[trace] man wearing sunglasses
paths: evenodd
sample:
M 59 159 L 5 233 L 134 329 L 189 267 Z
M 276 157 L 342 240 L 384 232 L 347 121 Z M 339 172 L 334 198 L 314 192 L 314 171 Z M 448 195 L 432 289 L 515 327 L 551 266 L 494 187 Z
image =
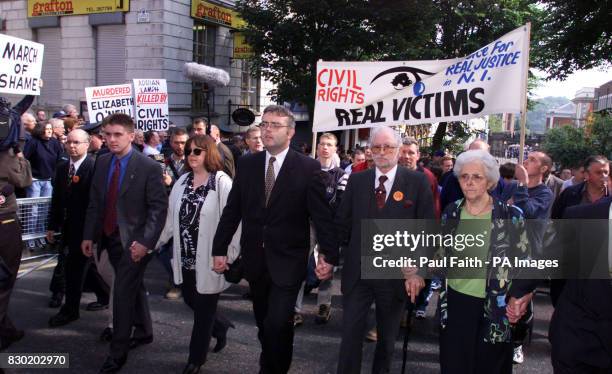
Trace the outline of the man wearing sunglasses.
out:
M 335 239 L 331 210 L 326 198 L 321 167 L 318 162 L 289 148 L 290 141 L 295 133 L 295 121 L 292 113 L 282 106 L 272 105 L 265 109 L 260 127 L 263 141 L 266 151 L 242 157 L 239 161 L 237 174 L 213 241 L 214 271 L 221 272 L 228 268 L 226 260 L 228 246 L 240 222 L 242 222 L 241 253 L 246 278 L 249 282 L 253 301 L 253 307 L 262 351 L 259 363 L 261 373 L 287 373 L 291 365 L 293 346 L 293 309 L 302 283 L 306 275 L 309 246 L 309 219 L 315 225 L 320 251 L 316 272 L 319 279 L 328 279 L 338 260 L 338 246 Z

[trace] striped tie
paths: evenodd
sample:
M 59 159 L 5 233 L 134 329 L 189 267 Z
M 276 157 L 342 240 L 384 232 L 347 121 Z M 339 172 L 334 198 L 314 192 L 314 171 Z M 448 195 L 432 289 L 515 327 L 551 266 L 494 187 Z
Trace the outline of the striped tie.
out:
M 266 173 L 265 180 L 265 189 L 266 205 L 267 207 L 268 203 L 275 181 L 275 176 L 274 167 L 275 157 L 270 157 Z

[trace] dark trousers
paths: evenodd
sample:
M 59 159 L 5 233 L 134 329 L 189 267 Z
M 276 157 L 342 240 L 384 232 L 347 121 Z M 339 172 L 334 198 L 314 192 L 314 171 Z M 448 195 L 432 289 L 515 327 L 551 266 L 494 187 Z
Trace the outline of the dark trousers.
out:
M 210 342 L 213 331 L 219 329 L 223 323 L 217 320 L 216 313 L 219 294 L 201 294 L 197 292 L 195 270 L 188 270 L 182 269 L 183 278 L 182 289 L 183 298 L 186 304 L 193 310 L 194 316 L 194 320 L 189 348 L 189 357 L 188 362 L 198 366 L 204 364 L 206 360 Z
M 512 360 L 513 348 L 512 343 L 500 343 L 492 344 L 483 341 L 482 332 L 486 327 L 487 322 L 484 317 L 484 299 L 474 297 L 455 291 L 449 287 L 447 296 L 448 314 L 447 324 L 440 334 L 440 354 L 441 374 L 474 374 L 487 373 L 508 374 L 512 373 Z
M 84 256 L 80 248 L 75 245 L 69 248 L 64 262 L 65 270 L 65 303 L 60 312 L 72 315 L 79 315 L 80 302 L 84 284 L 87 277 L 89 281 L 88 285 L 96 295 L 99 303 L 108 304 L 109 300 L 109 287 L 103 281 L 97 272 L 94 265 L 90 259 Z
M 249 283 L 253 300 L 253 308 L 258 331 L 258 338 L 262 347 L 262 352 L 260 356 L 260 374 L 284 374 L 288 372 L 292 361 L 294 330 L 293 323 L 294 306 L 301 286 L 301 282 L 294 285 L 285 287 L 274 284 L 267 271 L 259 280 Z
M 371 373 L 388 373 L 389 371 L 402 313 L 406 302 L 398 296 L 397 289 L 393 284 L 398 280 L 359 280 L 352 290 L 347 294 L 343 295 L 343 316 L 342 337 L 337 373 L 342 374 L 361 373 L 363 339 L 367 326 L 367 315 L 373 302 L 376 306 L 376 312 L 377 340 L 373 365 Z
M 63 243 L 58 246 L 58 254 L 57 263 L 52 276 L 49 289 L 54 294 L 65 294 L 67 309 L 62 310 L 67 313 L 78 314 L 81 296 L 84 287 L 95 293 L 98 301 L 102 304 L 108 304 L 109 300 L 109 287 L 104 281 L 98 272 L 93 262 L 88 260 L 82 253 L 80 243 L 72 243 L 66 247 Z
M 11 274 L 4 287 L 0 289 L 0 337 L 7 337 L 15 334 L 16 329 L 8 315 L 8 307 L 11 295 L 15 282 L 21 259 L 23 246 L 21 238 L 21 232 L 18 220 L 16 214 L 4 214 L 0 216 L 0 257 L 2 258 Z
M 118 232 L 108 237 L 102 236 L 102 248 L 108 251 L 109 259 L 115 271 L 113 302 L 113 338 L 110 345 L 111 357 L 120 358 L 128 353 L 131 337 L 138 339 L 149 337 L 153 335 L 151 319 L 143 279 L 147 264 L 151 257 L 147 255 L 138 262 L 134 262 L 131 258 L 131 253 L 129 249 L 123 248 Z

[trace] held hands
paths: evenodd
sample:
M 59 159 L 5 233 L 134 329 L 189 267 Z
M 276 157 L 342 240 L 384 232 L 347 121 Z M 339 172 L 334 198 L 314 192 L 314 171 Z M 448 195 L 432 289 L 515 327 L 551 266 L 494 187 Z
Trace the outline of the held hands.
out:
M 325 261 L 325 257 L 323 254 L 319 254 L 318 257 L 318 261 L 317 265 L 315 269 L 315 273 L 318 279 L 321 280 L 326 280 L 332 277 L 333 271 L 333 265 L 330 264 Z
M 227 256 L 213 256 L 213 268 L 212 270 L 221 275 L 224 271 L 229 269 L 229 267 L 227 263 Z
M 81 246 L 82 251 L 85 256 L 87 257 L 91 257 L 93 254 L 93 241 L 91 240 L 83 240 Z
M 147 248 L 141 244 L 136 241 L 133 241 L 130 247 L 131 257 L 134 262 L 138 262 L 147 255 Z
M 407 294 L 410 298 L 411 303 L 415 303 L 417 297 L 420 291 L 424 288 L 425 284 L 424 280 L 421 276 L 417 275 L 415 270 L 415 273 L 406 277 L 405 280 L 405 289 Z
M 170 186 L 172 183 L 172 177 L 166 172 L 164 172 L 163 175 L 163 182 L 166 186 Z
M 526 312 L 529 304 L 533 296 L 533 293 L 529 293 L 520 298 L 511 297 L 506 307 L 506 315 L 509 320 L 509 322 L 513 324 L 518 322 Z

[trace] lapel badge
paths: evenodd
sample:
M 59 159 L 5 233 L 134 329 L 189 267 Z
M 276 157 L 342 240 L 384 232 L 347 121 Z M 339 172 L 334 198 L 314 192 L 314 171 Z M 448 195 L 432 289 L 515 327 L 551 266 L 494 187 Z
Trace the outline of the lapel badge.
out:
M 72 178 L 72 183 L 75 184 L 79 182 L 80 181 L 80 177 L 78 175 L 74 175 Z
M 393 193 L 393 199 L 398 202 L 402 200 L 404 196 L 402 192 L 401 191 L 397 191 Z

